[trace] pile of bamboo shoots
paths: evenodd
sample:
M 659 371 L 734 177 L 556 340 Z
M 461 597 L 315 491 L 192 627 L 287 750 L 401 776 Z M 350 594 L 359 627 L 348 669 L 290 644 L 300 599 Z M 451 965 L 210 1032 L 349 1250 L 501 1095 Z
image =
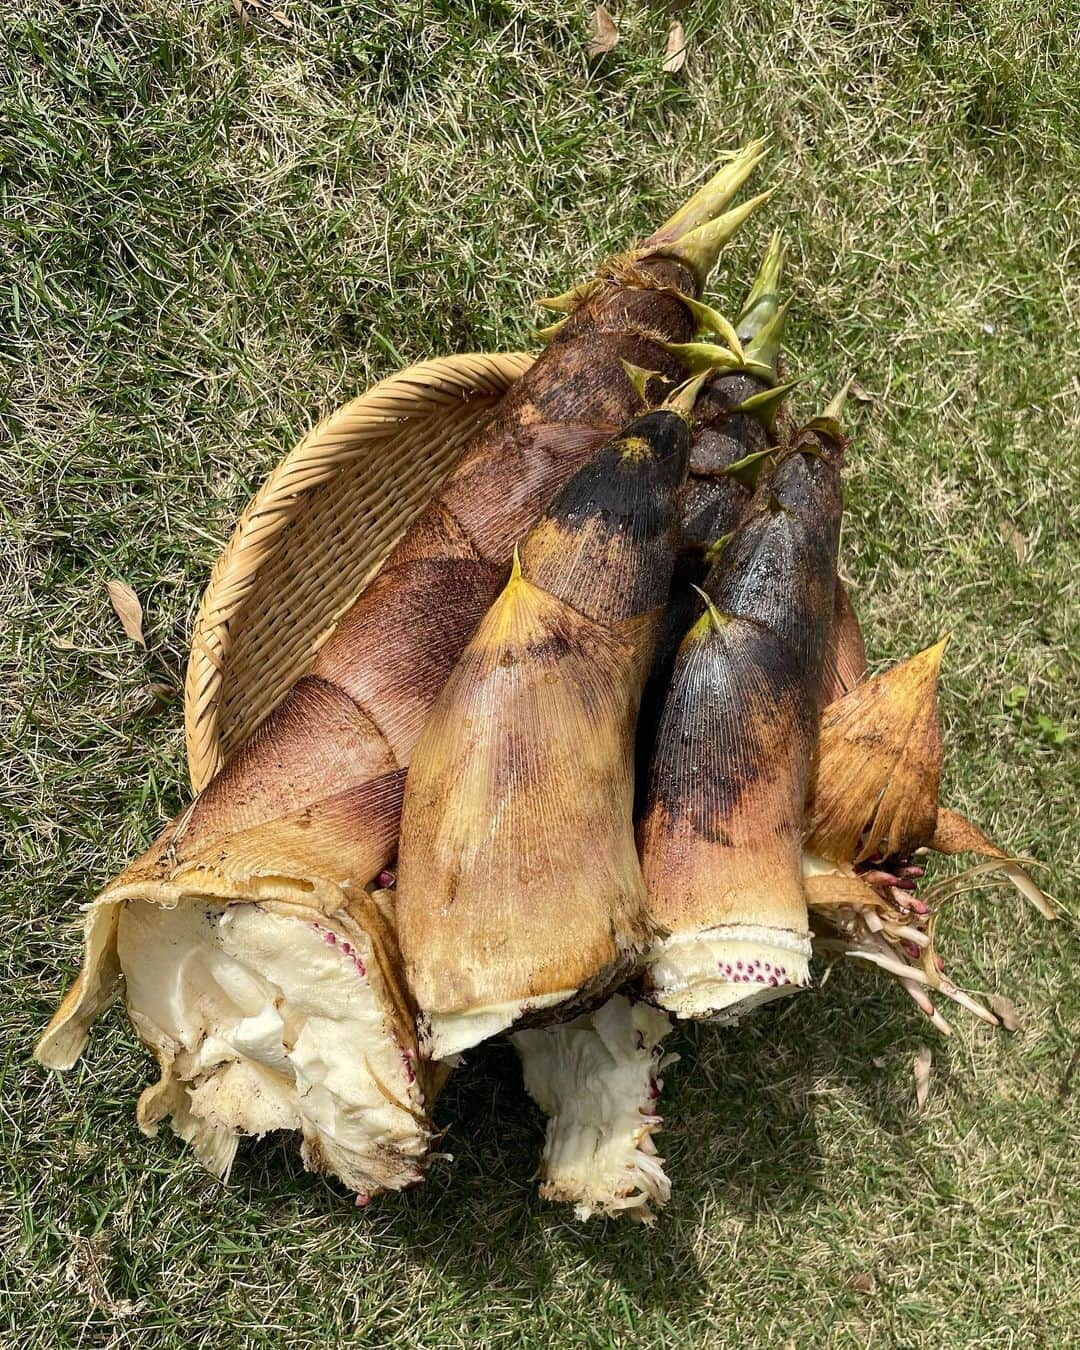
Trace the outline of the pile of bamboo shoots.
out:
M 1022 866 L 938 799 L 942 750 L 936 693 L 944 641 L 870 678 L 858 621 L 838 572 L 844 458 L 843 391 L 810 420 L 800 420 L 784 355 L 783 245 L 774 236 L 740 307 L 728 318 L 701 298 L 722 247 L 768 194 L 731 206 L 763 155 L 757 143 L 737 154 L 657 232 L 563 296 L 542 303 L 560 314 L 536 363 L 512 390 L 283 701 L 196 800 L 88 907 L 83 970 L 37 1046 L 42 1063 L 68 1069 L 82 1052 L 91 1022 L 122 986 L 130 1020 L 160 1067 L 136 1111 L 148 1134 L 166 1117 L 212 1171 L 227 1177 L 240 1137 L 297 1130 L 306 1166 L 338 1176 L 359 1200 L 419 1182 L 440 1135 L 435 1099 L 463 1053 L 508 1033 L 522 1060 L 525 1086 L 549 1120 L 541 1168 L 544 1194 L 590 1213 L 650 1218 L 671 1192 L 655 1143 L 671 1016 L 728 1023 L 809 985 L 811 956 L 854 957 L 893 977 L 943 1032 L 942 998 L 993 1024 L 995 1017 L 946 975 L 935 924 L 950 896 L 997 868 L 1047 916 L 1051 907 Z M 925 851 L 974 854 L 982 862 L 923 889 Z

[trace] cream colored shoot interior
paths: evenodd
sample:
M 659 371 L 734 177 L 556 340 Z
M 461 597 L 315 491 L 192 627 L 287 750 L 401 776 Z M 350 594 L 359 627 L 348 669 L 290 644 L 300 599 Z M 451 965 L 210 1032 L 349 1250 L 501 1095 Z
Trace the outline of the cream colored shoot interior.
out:
M 662 1206 L 670 1196 L 670 1185 L 651 1137 L 662 1123 L 656 1107 L 662 1087 L 660 1069 L 675 1058 L 661 1060 L 660 1042 L 673 1029 L 667 1016 L 650 1005 L 617 995 L 593 1012 L 561 1025 L 519 1032 L 511 1037 L 522 1061 L 525 1087 L 548 1118 L 541 1172 L 545 1197 L 573 1204 L 578 1218 L 622 1213 L 647 1221 L 651 1216 L 651 1205 Z
M 682 1018 L 710 1018 L 720 1022 L 734 1022 L 752 1010 L 809 984 L 810 935 L 789 929 L 752 925 L 726 925 L 711 929 L 674 934 L 649 953 L 649 977 L 657 1003 Z
M 402 1048 L 384 1011 L 370 968 L 374 961 L 363 935 L 348 937 L 323 922 L 275 913 L 253 903 L 224 905 L 192 900 L 167 908 L 145 901 L 126 901 L 119 922 L 119 957 L 126 981 L 128 1011 L 137 1032 L 158 1057 L 162 1078 L 140 1100 L 139 1121 L 148 1130 L 170 1114 L 174 1129 L 193 1145 L 202 1162 L 220 1176 L 228 1175 L 240 1135 L 260 1136 L 272 1130 L 299 1130 L 306 1167 L 331 1172 L 362 1197 L 379 1188 L 399 1188 L 419 1178 L 428 1140 L 421 1093 L 408 1052 Z

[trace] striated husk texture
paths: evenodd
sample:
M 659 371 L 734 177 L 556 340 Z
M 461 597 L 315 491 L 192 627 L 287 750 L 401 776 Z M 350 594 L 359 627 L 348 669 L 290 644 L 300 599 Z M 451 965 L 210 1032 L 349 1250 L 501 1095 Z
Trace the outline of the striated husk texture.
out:
M 421 1010 L 422 1044 L 433 1057 L 454 1054 L 544 1008 L 602 992 L 626 975 L 651 935 L 632 827 L 634 732 L 642 684 L 651 660 L 674 557 L 678 486 L 686 467 L 690 433 L 681 415 L 663 410 L 638 417 L 572 478 L 525 540 L 510 580 L 478 628 L 432 710 L 408 775 L 398 866 L 397 919 L 407 979 Z

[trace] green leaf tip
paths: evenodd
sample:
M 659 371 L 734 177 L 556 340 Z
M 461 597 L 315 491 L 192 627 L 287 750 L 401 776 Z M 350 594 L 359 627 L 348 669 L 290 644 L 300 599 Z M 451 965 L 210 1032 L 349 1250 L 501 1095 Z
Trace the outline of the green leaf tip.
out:
M 747 295 L 736 322 L 736 328 L 742 341 L 747 342 L 756 337 L 773 317 L 780 305 L 779 286 L 787 249 L 779 230 L 774 230 L 755 278 Z
M 779 409 L 790 392 L 800 384 L 801 380 L 793 380 L 762 391 L 749 397 L 731 409 L 731 413 L 743 413 L 756 417 L 768 431 L 772 430 Z
M 708 594 L 700 587 L 695 584 L 692 587 L 705 603 L 706 608 L 705 612 L 701 617 L 690 629 L 686 637 L 699 639 L 711 632 L 720 632 L 729 621 L 728 617 L 718 609 Z
M 709 544 L 704 551 L 704 560 L 710 567 L 717 562 L 725 548 L 734 536 L 735 531 L 733 530 L 720 536 Z
M 778 363 L 787 315 L 790 305 L 789 300 L 773 310 L 770 316 L 758 332 L 744 347 L 748 360 L 767 368 L 771 372 L 770 377 L 772 383 L 778 379 Z
M 694 276 L 699 286 L 703 287 L 723 248 L 748 217 L 773 194 L 771 189 L 680 236 L 671 243 L 647 244 L 640 257 L 668 257 L 682 263 Z
M 635 391 L 644 404 L 648 404 L 649 400 L 646 392 L 649 381 L 655 378 L 663 379 L 662 371 L 648 370 L 620 358 L 621 365 Z
M 745 487 L 752 491 L 756 488 L 765 462 L 774 453 L 770 447 L 760 451 L 753 452 L 719 470 L 717 475 L 733 478 Z
M 543 328 L 534 329 L 534 336 L 539 340 L 545 343 L 549 342 L 556 336 L 569 320 L 570 314 L 552 324 Z
M 643 243 L 646 251 L 655 252 L 667 245 L 679 240 L 715 219 L 726 208 L 766 153 L 766 140 L 758 139 L 750 142 L 730 157 L 705 185 L 701 188 Z
M 722 339 L 740 359 L 744 358 L 744 351 L 735 327 L 726 317 L 710 305 L 687 296 L 679 292 L 675 292 L 694 318 L 698 333 L 711 333 Z
M 821 432 L 833 440 L 839 440 L 842 435 L 842 419 L 852 381 L 850 378 L 841 387 L 823 411 L 811 420 L 806 429 Z
M 693 375 L 714 370 L 735 370 L 744 368 L 744 361 L 735 352 L 719 344 L 704 342 L 690 342 L 688 343 L 663 343 L 664 348 L 682 361 L 689 372 Z
M 696 401 L 706 380 L 714 367 L 707 367 L 676 387 L 665 399 L 662 407 L 683 417 L 687 422 L 691 420 Z

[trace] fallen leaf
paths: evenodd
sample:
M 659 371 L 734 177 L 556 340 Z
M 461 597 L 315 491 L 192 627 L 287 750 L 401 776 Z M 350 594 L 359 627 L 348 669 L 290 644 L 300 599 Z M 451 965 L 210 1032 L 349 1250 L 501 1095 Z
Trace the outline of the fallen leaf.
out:
M 869 405 L 873 413 L 878 414 L 881 409 L 881 403 L 877 396 L 868 390 L 853 378 L 849 383 L 848 388 L 849 396 L 858 402 Z
M 876 1286 L 874 1278 L 869 1272 L 860 1272 L 852 1277 L 849 1283 L 849 1288 L 856 1292 L 867 1294 L 872 1293 Z
M 291 21 L 283 11 L 271 8 L 264 0 L 232 0 L 232 8 L 242 23 L 250 22 L 253 16 L 258 16 L 268 18 L 286 31 L 292 31 L 293 25 Z
M 1010 1000 L 1001 995 L 994 994 L 990 997 L 989 1001 L 992 1009 L 999 1019 L 1003 1027 L 1010 1032 L 1018 1032 L 1021 1028 L 1021 1023 L 1015 1007 Z
M 1027 555 L 1028 545 L 1025 535 L 1007 518 L 1001 517 L 999 521 L 999 534 L 1003 541 L 1012 544 L 1018 562 L 1023 563 Z
M 675 74 L 679 72 L 685 64 L 686 58 L 686 36 L 684 28 L 679 19 L 674 19 L 671 24 L 668 33 L 665 51 L 665 58 L 662 64 L 662 68 L 666 73 Z
M 594 33 L 587 47 L 587 55 L 592 56 L 601 55 L 613 49 L 618 42 L 620 37 L 616 23 L 607 9 L 603 6 L 597 6 L 593 16 Z
M 1059 1097 L 1063 1101 L 1069 1094 L 1073 1077 L 1078 1063 L 1080 1063 L 1080 1047 L 1077 1047 L 1073 1054 L 1069 1064 L 1059 1086 Z
M 885 1069 L 888 1064 L 887 1058 L 883 1056 L 873 1057 L 872 1064 L 879 1069 Z
M 925 1107 L 929 1093 L 932 1053 L 928 1047 L 924 1046 L 919 1049 L 914 1061 L 914 1073 L 917 1109 L 921 1111 Z
M 128 637 L 142 646 L 144 650 L 148 650 L 142 627 L 143 608 L 134 589 L 122 580 L 110 579 L 105 585 L 111 603 Z
M 143 686 L 143 691 L 154 704 L 164 704 L 171 703 L 177 696 L 177 689 L 168 683 L 152 681 Z

